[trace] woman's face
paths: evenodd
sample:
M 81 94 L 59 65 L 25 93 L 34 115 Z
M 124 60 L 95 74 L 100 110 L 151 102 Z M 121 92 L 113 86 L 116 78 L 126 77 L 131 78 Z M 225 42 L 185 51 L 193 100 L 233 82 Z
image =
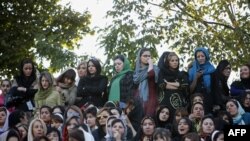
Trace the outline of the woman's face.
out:
M 112 130 L 111 128 L 113 134 L 117 132 L 118 132 L 121 137 L 125 132 L 125 129 L 122 123 L 121 122 L 117 122 L 112 126 Z
M 160 121 L 167 121 L 169 118 L 169 113 L 170 115 L 169 110 L 168 108 L 163 108 L 160 112 L 159 117 Z
M 244 100 L 243 105 L 246 107 L 250 107 L 250 94 L 246 94 L 246 96 Z
M 203 101 L 202 97 L 198 96 L 195 96 L 193 99 L 193 104 L 198 102 L 203 103 Z
M 196 118 L 202 118 L 204 115 L 204 109 L 202 105 L 200 104 L 195 104 L 193 108 L 193 116 Z
M 62 80 L 64 80 L 64 84 L 69 85 L 71 85 L 73 82 L 73 80 L 69 78 L 66 77 Z
M 21 137 L 22 139 L 26 137 L 27 135 L 27 131 L 23 126 L 19 126 L 18 129 L 18 130 L 21 134 Z
M 203 64 L 205 64 L 206 60 L 206 56 L 205 55 L 202 51 L 198 51 L 196 54 L 196 56 L 197 60 L 200 65 Z
M 215 128 L 213 120 L 211 118 L 207 118 L 203 121 L 202 126 L 203 133 L 210 134 L 214 131 Z
M 95 65 L 90 61 L 89 60 L 88 66 L 88 70 L 91 75 L 94 75 L 97 71 Z
M 47 134 L 47 138 L 48 137 L 50 141 L 59 141 L 59 137 L 57 133 L 58 132 L 52 131 L 51 133 Z
M 28 64 L 24 64 L 23 68 L 23 72 L 25 76 L 31 76 L 33 69 L 33 68 L 31 63 L 26 63 Z
M 151 53 L 148 51 L 144 51 L 141 56 L 140 59 L 141 59 L 141 63 L 145 65 L 148 65 L 148 60 L 151 59 Z
M 112 121 L 116 118 L 110 118 L 107 123 L 107 133 L 111 133 L 112 131 L 112 126 L 111 125 Z
M 100 113 L 97 117 L 98 121 L 101 126 L 105 126 L 106 124 L 107 118 L 110 116 L 108 112 L 106 111 L 104 111 Z
M 4 124 L 6 120 L 7 115 L 5 111 L 0 111 L 0 125 L 4 125 Z
M 248 67 L 246 66 L 242 66 L 240 69 L 240 77 L 244 79 L 248 79 L 250 76 L 250 71 Z
M 86 116 L 86 123 L 87 123 L 90 128 L 91 126 L 91 128 L 96 126 L 96 118 L 93 114 L 89 113 L 87 113 Z
M 142 125 L 143 133 L 146 135 L 151 136 L 153 134 L 155 127 L 155 126 L 154 122 L 150 119 L 145 119 Z
M 67 125 L 67 127 L 66 127 L 68 131 L 72 130 L 73 128 L 79 125 L 79 121 L 78 123 L 77 119 L 74 118 L 70 119 L 70 120 Z
M 81 78 L 85 76 L 86 76 L 87 72 L 87 66 L 86 66 L 83 64 L 81 64 L 77 70 L 78 76 Z
M 180 135 L 184 135 L 188 133 L 190 129 L 190 128 L 186 120 L 185 119 L 181 119 L 178 124 L 178 132 Z
M 9 92 L 11 85 L 9 81 L 7 81 L 3 80 L 1 86 L 1 88 L 0 88 L 2 91 L 3 95 L 5 95 Z
M 238 114 L 238 109 L 234 102 L 230 101 L 226 103 L 226 109 L 230 114 L 233 118 L 234 117 Z
M 225 77 L 229 77 L 231 73 L 231 66 L 229 65 L 227 66 L 223 69 L 222 73 Z
M 51 121 L 51 115 L 48 109 L 46 108 L 42 108 L 40 112 L 41 112 L 40 115 L 41 119 L 46 123 L 47 123 Z
M 169 61 L 169 65 L 170 69 L 177 69 L 179 64 L 179 60 L 177 56 L 172 56 Z
M 124 62 L 122 60 L 118 59 L 117 58 L 114 62 L 114 66 L 117 73 L 121 72 L 123 70 L 124 66 Z
M 33 132 L 33 136 L 36 137 L 43 136 L 44 135 L 44 131 L 42 123 L 39 121 L 35 121 L 33 125 L 32 132 Z
M 46 90 L 47 89 L 49 88 L 49 80 L 45 77 L 43 76 L 41 80 L 41 84 L 42 88 Z
M 178 124 L 179 120 L 183 117 L 182 116 L 180 112 L 178 112 L 177 114 L 176 112 L 175 119 Z

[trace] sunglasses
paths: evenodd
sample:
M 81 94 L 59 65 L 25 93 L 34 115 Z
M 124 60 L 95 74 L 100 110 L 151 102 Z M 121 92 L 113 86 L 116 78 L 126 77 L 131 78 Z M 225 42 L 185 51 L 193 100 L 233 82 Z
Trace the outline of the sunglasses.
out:
M 105 115 L 103 116 L 97 116 L 97 119 L 100 120 L 101 118 L 105 118 L 105 119 L 109 117 Z

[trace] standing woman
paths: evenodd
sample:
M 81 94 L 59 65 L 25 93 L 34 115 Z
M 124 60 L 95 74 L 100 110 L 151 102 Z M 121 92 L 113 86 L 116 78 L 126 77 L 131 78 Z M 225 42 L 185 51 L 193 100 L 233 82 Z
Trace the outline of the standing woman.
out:
M 225 105 L 227 101 L 230 97 L 229 92 L 229 88 L 227 84 L 227 82 L 231 72 L 231 67 L 230 63 L 226 60 L 221 60 L 223 61 L 220 61 L 215 71 L 212 76 L 212 92 L 214 104 L 214 108 L 217 108 L 221 110 L 226 110 Z
M 54 80 L 52 75 L 48 72 L 42 72 L 39 78 L 39 89 L 37 93 L 35 95 L 35 99 L 34 97 L 35 104 L 37 111 L 44 105 L 46 105 L 52 108 L 57 105 L 62 105 L 62 98 L 58 91 L 56 91 L 56 90 L 53 84 L 54 84 Z
M 106 92 L 108 80 L 109 79 L 105 76 L 101 75 L 101 66 L 99 61 L 95 58 L 91 58 L 87 63 L 87 76 L 86 76 L 81 79 L 80 80 L 77 89 L 77 97 L 81 97 L 81 101 L 76 104 L 80 107 L 82 107 L 86 104 L 90 103 L 97 107 L 102 107 L 107 100 Z
M 208 50 L 205 48 L 201 48 L 203 47 L 199 48 L 196 48 L 194 53 L 195 59 L 193 63 L 191 68 L 189 70 L 189 76 L 190 88 L 190 92 L 191 94 L 196 93 L 202 93 L 204 98 L 205 112 L 206 114 L 211 112 L 212 106 L 211 83 L 211 75 L 215 70 L 214 66 L 210 63 L 210 59 Z
M 157 87 L 158 75 L 159 71 L 158 67 L 153 64 L 153 60 L 151 57 L 150 49 L 148 48 L 143 48 L 139 50 L 136 61 L 136 66 L 135 71 L 133 77 L 134 83 L 140 87 L 138 87 L 139 95 L 139 96 L 142 102 L 144 110 L 145 115 L 154 116 L 156 107 L 158 106 L 157 97 Z
M 109 99 L 107 100 L 112 101 L 117 101 L 125 103 L 132 97 L 133 89 L 133 73 L 130 68 L 130 64 L 128 60 L 125 56 L 121 55 L 119 55 L 114 58 L 114 69 L 116 73 L 116 74 L 111 80 L 110 84 Z M 126 107 L 122 107 L 120 108 L 124 108 Z
M 77 71 L 78 77 L 76 84 L 77 86 L 78 84 L 80 79 L 87 75 L 87 62 L 85 61 L 83 61 L 79 63 L 77 67 Z
M 172 113 L 171 117 L 173 117 L 176 109 L 180 107 L 184 107 L 186 103 L 186 98 L 188 94 L 188 78 L 187 73 L 179 71 L 179 57 L 173 52 L 164 52 L 160 58 L 158 65 L 159 69 L 160 68 L 158 84 L 163 93 L 164 94 L 160 96 L 160 105 L 166 105 L 171 109 L 169 109 L 171 114 Z
M 12 96 L 17 98 L 15 102 L 14 101 L 16 109 L 22 110 L 28 113 L 30 113 L 26 116 L 30 117 L 33 110 L 35 106 L 33 101 L 35 93 L 37 92 L 38 84 L 36 73 L 36 69 L 34 64 L 32 60 L 30 59 L 26 59 L 22 60 L 19 70 L 20 70 L 20 75 L 16 76 L 14 79 L 14 80 L 10 93 Z

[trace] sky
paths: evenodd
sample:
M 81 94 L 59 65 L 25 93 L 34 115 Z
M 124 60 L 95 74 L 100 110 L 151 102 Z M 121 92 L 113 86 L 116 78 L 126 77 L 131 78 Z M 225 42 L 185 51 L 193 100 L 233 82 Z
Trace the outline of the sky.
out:
M 70 4 L 72 8 L 73 9 L 79 12 L 83 13 L 83 11 L 88 10 L 91 14 L 91 23 L 90 27 L 94 28 L 95 27 L 104 27 L 107 23 L 108 21 L 104 18 L 106 14 L 106 10 L 107 11 L 112 8 L 112 0 L 62 0 L 62 4 L 70 3 Z M 98 35 L 96 32 L 95 35 L 88 35 L 82 38 L 84 39 L 80 42 L 80 46 L 79 49 L 75 49 L 75 53 L 80 56 L 82 55 L 86 55 L 93 56 L 97 57 L 102 60 L 107 58 L 103 55 L 103 49 L 100 49 L 98 45 L 97 40 Z

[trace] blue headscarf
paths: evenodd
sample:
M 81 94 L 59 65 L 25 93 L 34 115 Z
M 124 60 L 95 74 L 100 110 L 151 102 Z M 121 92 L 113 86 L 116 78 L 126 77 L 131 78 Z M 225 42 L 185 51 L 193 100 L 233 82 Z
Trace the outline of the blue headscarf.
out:
M 194 79 L 198 70 L 202 70 L 203 72 L 203 78 L 204 86 L 206 89 L 208 94 L 209 93 L 211 92 L 211 72 L 212 74 L 215 70 L 215 67 L 210 63 L 210 59 L 208 50 L 206 48 L 202 47 L 199 48 L 196 48 L 195 51 L 194 56 L 195 54 L 195 60 L 192 65 L 192 66 L 189 71 L 189 80 L 191 83 Z M 196 56 L 197 54 L 197 52 L 203 52 L 205 54 L 206 60 L 204 64 L 199 64 L 199 63 Z

